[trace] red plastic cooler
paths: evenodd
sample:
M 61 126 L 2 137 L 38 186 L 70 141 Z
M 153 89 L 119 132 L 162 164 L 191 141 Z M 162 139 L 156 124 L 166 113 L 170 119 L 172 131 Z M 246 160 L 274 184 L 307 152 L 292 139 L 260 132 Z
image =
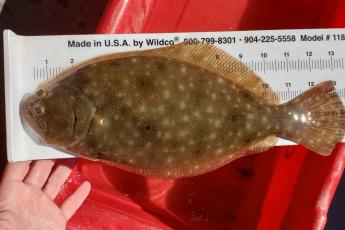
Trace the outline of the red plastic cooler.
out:
M 63 201 L 82 180 L 89 180 L 92 184 L 92 190 L 87 200 L 68 223 L 68 229 L 279 229 L 322 229 L 326 222 L 328 209 L 339 180 L 344 169 L 345 144 L 339 144 L 331 157 L 321 157 L 300 146 L 276 147 L 264 153 L 239 159 L 213 172 L 197 177 L 173 180 L 163 180 L 148 178 L 125 172 L 116 168 L 89 161 L 79 159 L 71 175 L 57 199 L 57 203 Z M 173 0 L 115 0 L 110 1 L 98 29 L 99 33 L 173 32 L 180 31 L 214 31 L 260 29 L 316 28 L 325 27 L 345 27 L 345 2 L 333 0 L 293 0 L 287 1 L 265 0 Z

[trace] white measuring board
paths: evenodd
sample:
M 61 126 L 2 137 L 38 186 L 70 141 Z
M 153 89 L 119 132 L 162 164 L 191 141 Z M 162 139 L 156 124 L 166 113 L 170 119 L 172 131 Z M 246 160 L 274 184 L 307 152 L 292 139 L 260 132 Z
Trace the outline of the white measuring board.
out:
M 73 157 L 49 147 L 37 145 L 25 132 L 20 121 L 19 112 L 19 104 L 24 94 L 34 92 L 40 82 L 45 81 L 56 75 L 63 70 L 87 59 L 104 54 L 124 51 L 156 48 L 160 46 L 175 44 L 182 41 L 209 43 L 216 45 L 239 59 L 260 76 L 274 89 L 282 102 L 290 100 L 317 83 L 326 80 L 333 80 L 341 98 L 345 101 L 345 29 L 311 29 L 307 30 L 273 30 L 251 31 L 219 32 L 132 34 L 51 36 L 19 36 L 9 30 L 4 31 L 4 40 L 6 113 L 8 160 L 13 161 Z M 295 143 L 280 139 L 277 145 L 290 145 Z

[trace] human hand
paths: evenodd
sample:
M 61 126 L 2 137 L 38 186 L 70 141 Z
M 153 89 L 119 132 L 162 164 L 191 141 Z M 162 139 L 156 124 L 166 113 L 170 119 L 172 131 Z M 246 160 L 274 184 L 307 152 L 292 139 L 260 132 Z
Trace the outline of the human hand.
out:
M 22 162 L 10 163 L 6 166 L 0 186 L 0 229 L 29 229 L 27 230 L 65 229 L 67 221 L 76 211 L 81 205 L 89 193 L 90 189 L 90 183 L 86 182 L 82 183 L 71 196 L 70 195 L 60 207 L 54 203 L 54 199 L 60 191 L 61 187 L 71 173 L 71 169 L 63 165 L 58 165 L 52 173 L 51 172 L 55 162 L 51 160 L 40 160 L 33 162 Z

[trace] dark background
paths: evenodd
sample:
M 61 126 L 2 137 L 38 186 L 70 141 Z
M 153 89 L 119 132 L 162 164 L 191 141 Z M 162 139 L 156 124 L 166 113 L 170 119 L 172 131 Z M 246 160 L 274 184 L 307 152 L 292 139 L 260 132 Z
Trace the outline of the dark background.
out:
M 81 34 L 94 33 L 108 1 L 106 0 L 75 0 L 71 1 L 65 0 L 7 0 L 4 5 L 0 15 L 0 22 L 1 32 L 5 29 L 10 29 L 21 35 L 41 35 L 64 34 Z M 345 229 L 345 178 L 343 176 L 336 193 L 329 212 L 326 229 Z M 4 97 L 4 90 L 0 90 L 0 121 L 1 132 L 0 133 L 0 150 L 1 155 L 0 160 L 0 174 L 6 162 L 6 141 Z M 3 74 L 3 62 L 1 62 L 2 74 L 0 78 L 0 88 L 4 89 Z M 3 60 L 3 51 L 1 50 L 0 55 Z M 4 0 L 0 0 L 0 6 L 3 1 Z M 2 44 L 2 35 L 0 38 Z

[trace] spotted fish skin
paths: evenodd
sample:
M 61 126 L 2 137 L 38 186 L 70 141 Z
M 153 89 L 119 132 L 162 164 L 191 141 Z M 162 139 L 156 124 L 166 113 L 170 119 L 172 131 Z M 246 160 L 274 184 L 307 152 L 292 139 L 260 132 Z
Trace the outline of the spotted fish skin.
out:
M 88 129 L 88 134 L 75 145 L 68 147 L 72 151 L 79 151 L 86 148 L 88 154 L 102 158 L 129 164 L 139 164 L 145 167 L 174 166 L 212 158 L 223 155 L 241 148 L 271 134 L 273 130 L 267 128 L 268 121 L 272 121 L 274 107 L 267 104 L 261 99 L 220 77 L 197 67 L 164 58 L 131 57 L 123 59 L 99 63 L 78 71 L 75 75 L 66 80 L 66 84 L 82 89 L 79 93 L 88 97 L 92 101 L 94 113 Z M 86 126 L 81 122 L 81 129 Z M 95 77 L 103 69 L 102 74 Z
M 175 175 L 169 171 L 162 177 L 194 175 L 209 171 L 245 154 L 249 147 L 258 145 L 264 149 L 272 146 L 269 140 L 278 136 L 298 141 L 303 143 L 307 136 L 303 136 L 304 126 L 312 125 L 315 120 L 314 110 L 306 111 L 302 104 L 307 108 L 315 100 L 304 100 L 303 96 L 290 103 L 279 105 L 231 80 L 212 71 L 208 68 L 165 56 L 139 56 L 132 55 L 127 57 L 108 59 L 90 64 L 78 69 L 67 77 L 53 84 L 50 88 L 40 91 L 22 104 L 21 110 L 27 120 L 49 144 L 60 146 L 69 151 L 93 159 L 102 159 L 106 161 L 141 169 L 135 171 L 145 175 L 152 175 L 142 169 L 176 169 L 182 171 Z M 340 141 L 344 131 L 343 125 L 336 133 L 336 141 Z M 327 124 L 340 125 L 344 116 L 340 114 L 336 123 L 330 120 Z M 338 98 L 335 111 L 342 111 L 343 107 Z M 323 101 L 323 97 L 317 97 L 315 101 Z M 199 170 L 202 165 L 208 168 Z M 31 110 L 30 114 L 24 113 Z M 317 140 L 322 141 L 322 137 Z

